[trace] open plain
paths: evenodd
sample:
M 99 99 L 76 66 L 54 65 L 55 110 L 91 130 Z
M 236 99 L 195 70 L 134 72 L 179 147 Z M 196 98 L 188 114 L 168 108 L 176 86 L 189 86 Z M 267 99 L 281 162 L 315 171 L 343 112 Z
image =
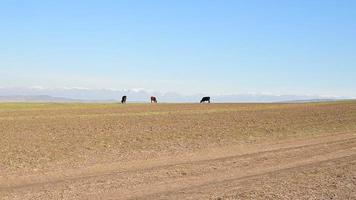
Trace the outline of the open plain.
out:
M 356 199 L 356 101 L 351 101 L 339 102 L 291 104 L 87 104 L 0 104 L 0 200 L 19 199 L 170 199 L 339 199 Z

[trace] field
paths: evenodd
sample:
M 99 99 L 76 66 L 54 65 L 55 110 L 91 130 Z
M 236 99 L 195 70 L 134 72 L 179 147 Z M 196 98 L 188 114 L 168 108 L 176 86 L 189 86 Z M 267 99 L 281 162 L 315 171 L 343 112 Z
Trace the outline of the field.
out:
M 0 104 L 0 199 L 44 199 L 221 199 L 356 199 L 356 101 L 351 101 L 339 102 L 292 104 L 86 104 L 44 104 L 6 103 Z

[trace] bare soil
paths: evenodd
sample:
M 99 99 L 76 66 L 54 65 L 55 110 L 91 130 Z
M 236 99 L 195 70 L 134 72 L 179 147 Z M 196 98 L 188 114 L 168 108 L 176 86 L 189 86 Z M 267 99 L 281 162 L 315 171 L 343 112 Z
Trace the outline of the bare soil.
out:
M 356 102 L 348 102 L 297 104 L 161 104 L 156 105 L 138 104 L 117 105 L 113 104 L 0 104 L 0 199 L 243 199 L 356 199 Z

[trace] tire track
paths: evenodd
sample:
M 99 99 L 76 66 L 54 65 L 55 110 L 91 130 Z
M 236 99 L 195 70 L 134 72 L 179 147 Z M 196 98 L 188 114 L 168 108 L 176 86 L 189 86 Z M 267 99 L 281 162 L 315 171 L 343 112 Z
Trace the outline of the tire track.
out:
M 246 182 L 259 179 L 260 177 L 275 176 L 282 173 L 288 173 L 298 171 L 302 171 L 309 168 L 318 167 L 322 165 L 333 163 L 333 164 L 337 164 L 338 167 L 344 166 L 352 164 L 355 165 L 356 163 L 356 151 L 355 154 L 333 158 L 296 166 L 288 167 L 280 169 L 268 171 L 250 175 L 239 177 L 229 178 L 224 180 L 218 181 L 213 181 L 199 185 L 182 188 L 178 190 L 166 191 L 162 193 L 157 193 L 149 195 L 139 197 L 131 198 L 136 200 L 143 199 L 184 199 L 188 198 L 201 199 L 203 195 L 205 200 L 208 196 L 212 196 L 213 191 L 217 188 L 222 189 L 223 187 L 223 191 L 219 190 L 219 193 L 230 192 L 238 187 L 242 185 L 246 186 Z M 251 184 L 248 185 L 251 186 Z
M 0 192 L 5 192 L 8 194 L 21 194 L 38 193 L 45 190 L 51 191 L 53 193 L 60 193 L 57 189 L 70 185 L 72 189 L 72 194 L 81 199 L 117 199 L 144 198 L 165 196 L 169 193 L 179 193 L 191 188 L 197 188 L 216 183 L 223 183 L 224 181 L 237 180 L 250 177 L 259 176 L 264 174 L 308 165 L 355 155 L 356 153 L 356 138 L 354 135 L 342 136 L 334 136 L 328 139 L 318 138 L 322 141 L 311 143 L 305 140 L 304 145 L 297 145 L 277 148 L 264 151 L 258 150 L 255 152 L 237 155 L 227 156 L 223 154 L 217 158 L 213 158 L 163 164 L 155 166 L 137 168 L 130 166 L 134 169 L 127 169 L 114 167 L 107 171 L 102 171 L 94 173 L 72 174 L 62 177 L 52 177 L 44 176 L 38 179 L 31 178 L 27 180 L 20 177 L 15 177 L 7 183 L 6 179 L 0 181 Z M 95 189 L 95 193 L 91 193 L 91 189 Z M 96 195 L 100 193 L 100 197 Z M 100 192 L 101 190 L 105 195 Z
M 217 186 L 221 183 L 243 179 L 243 180 L 271 173 L 312 165 L 316 165 L 323 162 L 348 157 L 355 159 L 356 153 L 356 144 L 355 142 L 344 148 L 328 147 L 331 152 L 320 154 L 313 149 L 303 150 L 301 154 L 307 153 L 307 151 L 313 151 L 314 155 L 308 153 L 303 157 L 299 157 L 295 159 L 290 159 L 287 163 L 280 160 L 284 158 L 279 155 L 277 159 L 265 157 L 261 159 L 253 160 L 251 164 L 241 167 L 234 168 L 230 166 L 221 171 L 206 173 L 201 175 L 184 178 L 179 178 L 174 180 L 162 181 L 157 184 L 149 184 L 138 187 L 136 189 L 124 190 L 107 195 L 104 199 L 109 199 L 113 198 L 122 199 L 160 199 L 155 197 L 163 196 L 174 193 L 184 193 L 188 189 L 196 188 L 195 192 L 199 193 L 200 192 L 199 188 L 209 186 Z M 340 145 L 345 145 L 345 143 L 340 143 Z M 116 198 L 120 196 L 123 198 Z
M 63 182 L 88 179 L 106 176 L 111 176 L 119 174 L 133 174 L 163 170 L 169 168 L 175 168 L 179 167 L 182 168 L 191 166 L 204 167 L 204 165 L 214 163 L 236 162 L 235 160 L 250 158 L 263 158 L 268 156 L 268 155 L 280 153 L 287 154 L 288 152 L 293 155 L 297 150 L 312 148 L 317 149 L 323 147 L 327 147 L 323 149 L 329 150 L 332 145 L 340 146 L 340 148 L 346 148 L 350 146 L 356 146 L 356 137 L 352 136 L 347 138 L 331 141 L 321 142 L 309 144 L 292 146 L 290 147 L 284 147 L 268 150 L 228 156 L 222 156 L 217 158 L 213 158 L 189 161 L 171 163 L 167 164 L 161 164 L 156 166 L 137 168 L 133 166 L 110 169 L 106 171 L 96 172 L 88 172 L 80 173 L 74 172 L 74 174 L 63 172 L 57 177 L 51 174 L 49 176 L 36 174 L 32 176 L 16 177 L 0 177 L 0 190 L 17 189 L 47 184 L 57 184 Z

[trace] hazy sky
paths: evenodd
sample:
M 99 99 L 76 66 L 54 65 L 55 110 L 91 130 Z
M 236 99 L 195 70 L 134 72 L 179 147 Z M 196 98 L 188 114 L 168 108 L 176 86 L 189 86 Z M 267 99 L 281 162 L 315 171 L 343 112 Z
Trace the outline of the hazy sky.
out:
M 300 0 L 296 1 L 278 0 L 247 0 L 174 0 L 128 0 L 124 1 L 114 0 L 60 0 L 56 1 L 30 0 L 0 0 L 0 87 L 31 86 L 62 87 L 113 88 L 119 89 L 144 88 L 163 92 L 170 91 L 185 94 L 201 93 L 223 94 L 246 93 L 306 94 L 356 96 L 356 0 Z

